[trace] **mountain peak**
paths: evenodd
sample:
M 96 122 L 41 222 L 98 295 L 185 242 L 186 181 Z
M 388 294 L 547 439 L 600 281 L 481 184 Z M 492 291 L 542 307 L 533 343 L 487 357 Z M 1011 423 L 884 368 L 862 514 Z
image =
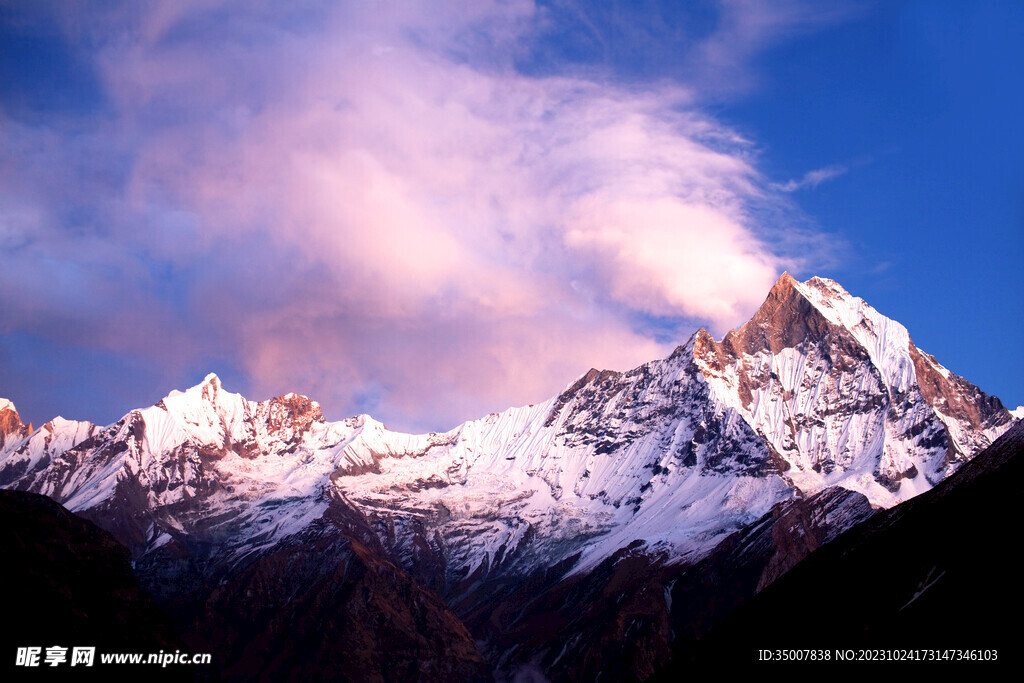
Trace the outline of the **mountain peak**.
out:
M 852 357 L 866 353 L 890 386 L 901 391 L 906 389 L 913 380 L 909 334 L 903 325 L 884 316 L 859 297 L 855 297 L 834 280 L 817 276 L 800 283 L 785 271 L 772 288 L 762 305 L 750 320 L 738 329 L 727 333 L 719 344 L 703 344 L 707 348 L 734 358 L 769 350 L 774 355 L 787 348 L 795 349 L 811 340 L 833 339 L 844 347 L 844 353 Z
M 800 283 L 785 271 L 775 283 L 762 305 L 750 320 L 738 329 L 727 334 L 723 341 L 726 347 L 751 353 L 760 348 L 767 348 L 776 354 L 783 348 L 793 348 L 809 338 L 820 338 L 832 327 L 844 329 L 869 351 L 880 367 L 888 365 L 892 355 L 906 355 L 909 344 L 909 336 L 903 326 L 879 313 L 862 299 L 852 295 L 836 281 L 817 276 Z
M 770 292 L 778 288 L 792 287 L 799 282 L 785 270 L 779 277 L 773 286 Z
M 303 395 L 295 393 L 289 393 L 271 399 L 267 402 L 269 407 L 270 413 L 268 424 L 271 431 L 276 432 L 287 426 L 293 426 L 299 433 L 306 432 L 312 423 L 324 423 L 322 409 L 319 403 Z
M 867 305 L 861 298 L 851 295 L 844 287 L 834 280 L 819 276 L 812 277 L 804 282 L 800 282 L 786 271 L 778 279 L 771 289 L 762 308 L 771 302 L 789 299 L 795 291 L 806 299 L 828 317 L 829 310 L 849 309 L 855 312 Z
M 4 398 L 0 398 L 0 449 L 17 438 L 22 438 L 32 433 L 31 425 L 27 426 L 23 424 L 13 402 Z
M 793 291 L 800 287 L 800 283 L 785 270 L 779 277 L 769 291 L 765 301 L 761 308 L 773 301 L 783 300 L 789 297 Z
M 247 401 L 241 395 L 224 390 L 218 376 L 209 372 L 201 382 L 184 390 L 172 390 L 153 407 L 178 415 L 189 415 L 189 420 L 205 422 L 217 413 L 233 414 Z M 199 415 L 205 416 L 200 420 Z
M 807 293 L 807 287 L 793 278 L 788 272 L 784 272 L 775 283 L 761 306 L 751 319 L 739 328 L 726 334 L 721 343 L 725 349 L 733 355 L 744 353 L 752 354 L 763 348 L 778 353 L 783 348 L 794 347 L 809 336 L 818 337 L 824 333 L 827 322 Z
M 836 281 L 816 275 L 803 283 L 797 283 L 796 286 L 818 306 L 828 308 L 860 308 L 866 306 L 864 300 L 851 294 L 841 285 Z
M 191 387 L 184 392 L 186 394 L 197 394 L 210 401 L 216 401 L 217 395 L 223 388 L 222 384 L 219 378 L 216 374 L 211 372 L 206 375 L 202 382 Z M 173 395 L 183 392 L 172 392 Z

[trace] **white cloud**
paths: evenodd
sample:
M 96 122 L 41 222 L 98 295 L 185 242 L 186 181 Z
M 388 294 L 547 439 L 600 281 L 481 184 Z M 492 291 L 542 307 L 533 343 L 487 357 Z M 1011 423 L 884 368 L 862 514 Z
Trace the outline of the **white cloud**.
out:
M 807 188 L 815 188 L 822 183 L 840 176 L 848 172 L 848 167 L 841 165 L 833 165 L 807 172 L 799 179 L 791 179 L 784 183 L 776 184 L 772 184 L 772 188 L 788 193 Z
M 311 393 L 337 415 L 371 404 L 400 426 L 440 428 L 490 409 L 544 399 L 590 366 L 627 368 L 667 350 L 633 326 L 637 315 L 703 323 L 720 332 L 743 321 L 760 303 L 778 272 L 796 257 L 771 245 L 752 217 L 757 207 L 777 202 L 756 169 L 748 145 L 739 134 L 694 108 L 693 90 L 670 84 L 629 87 L 574 77 L 527 78 L 499 60 L 478 67 L 464 57 L 477 43 L 513 53 L 537 18 L 532 3 L 451 3 L 430 6 L 354 4 L 297 33 L 277 28 L 272 10 L 261 6 L 220 32 L 204 5 L 142 12 L 131 39 L 107 40 L 98 59 L 117 112 L 106 134 L 131 141 L 132 172 L 117 198 L 110 262 L 161 263 L 171 272 L 191 272 L 174 340 L 190 334 L 207 342 L 188 347 L 194 361 L 235 354 L 257 395 L 295 390 Z M 159 358 L 168 305 L 158 322 L 141 322 L 135 334 L 151 340 L 153 357 Z M 791 189 L 818 183 L 843 171 L 835 167 L 808 174 Z

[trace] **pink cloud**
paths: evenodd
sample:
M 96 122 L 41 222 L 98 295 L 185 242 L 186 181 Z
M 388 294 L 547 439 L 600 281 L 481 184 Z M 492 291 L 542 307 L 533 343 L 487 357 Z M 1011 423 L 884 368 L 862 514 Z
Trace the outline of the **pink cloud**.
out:
M 513 52 L 524 31 L 544 18 L 531 3 L 460 2 L 390 6 L 360 3 L 341 9 L 301 35 L 276 28 L 261 4 L 246 17 L 260 28 L 215 40 L 182 28 L 218 3 L 195 3 L 139 9 L 132 31 L 106 43 L 98 62 L 116 105 L 119 133 L 134 140 L 134 164 L 119 201 L 121 248 L 185 269 L 201 259 L 213 264 L 189 282 L 187 321 L 174 339 L 201 328 L 216 354 L 236 355 L 257 397 L 294 390 L 310 393 L 339 418 L 355 406 L 375 404 L 396 426 L 445 428 L 482 412 L 545 399 L 591 366 L 624 369 L 663 354 L 671 347 L 638 330 L 637 315 L 708 324 L 720 332 L 745 320 L 792 256 L 772 250 L 751 218 L 751 207 L 777 201 L 766 188 L 743 137 L 696 110 L 692 90 L 665 84 L 639 88 L 602 84 L 580 77 L 527 78 L 501 62 L 477 69 L 456 57 L 476 40 Z M 141 324 L 140 336 L 156 337 L 169 322 Z M 129 309 L 147 309 L 144 293 Z M 196 360 L 211 351 L 195 347 Z

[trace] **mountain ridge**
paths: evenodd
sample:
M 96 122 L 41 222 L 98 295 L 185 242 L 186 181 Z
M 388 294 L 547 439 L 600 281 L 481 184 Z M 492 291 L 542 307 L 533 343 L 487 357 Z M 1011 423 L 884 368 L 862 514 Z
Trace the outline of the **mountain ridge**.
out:
M 186 392 L 173 391 L 150 408 L 135 410 L 108 428 L 70 421 L 52 422 L 14 446 L 9 435 L 0 463 L 0 481 L 51 495 L 75 509 L 87 509 L 112 494 L 124 472 L 163 466 L 164 454 L 186 448 L 171 476 L 156 476 L 146 492 L 159 504 L 179 500 L 173 493 L 181 486 L 187 499 L 226 482 L 207 476 L 217 462 L 259 460 L 261 453 L 295 454 L 299 450 L 331 454 L 329 482 L 336 486 L 366 477 L 387 477 L 401 468 L 380 472 L 382 461 L 458 450 L 444 468 L 428 468 L 406 485 L 447 488 L 484 459 L 492 467 L 509 457 L 528 480 L 541 479 L 556 499 L 571 484 L 575 498 L 609 493 L 589 486 L 592 465 L 622 483 L 623 466 L 647 468 L 653 476 L 610 500 L 614 509 L 639 504 L 672 468 L 699 468 L 704 474 L 745 473 L 755 476 L 778 476 L 802 496 L 839 484 L 867 495 L 874 505 L 887 507 L 939 482 L 1012 419 L 1000 402 L 953 375 L 915 348 L 904 327 L 887 319 L 828 279 L 816 278 L 800 283 L 784 272 L 750 321 L 716 341 L 702 328 L 667 358 L 624 372 L 590 370 L 546 403 L 503 411 L 441 433 L 410 435 L 391 432 L 367 414 L 328 424 L 317 402 L 293 393 L 255 403 L 225 390 L 213 372 Z M 84 477 L 60 458 L 101 435 L 139 458 L 110 461 Z M 298 483 L 309 462 L 295 462 L 293 467 L 269 467 L 262 478 Z M 595 459 L 627 449 L 638 440 L 647 441 L 649 455 L 635 453 L 612 467 Z M 833 396 L 850 390 L 858 396 L 847 412 L 823 404 Z M 541 452 L 576 460 L 553 469 L 535 461 Z M 308 496 L 317 487 L 305 479 L 296 490 Z M 373 487 L 361 493 L 365 504 L 373 499 Z M 824 342 L 804 354 L 809 339 Z M 570 458 L 582 448 L 593 451 L 583 458 Z M 594 416 L 593 405 L 603 405 L 603 414 Z M 926 377 L 925 388 L 915 380 L 918 373 Z M 660 423 L 673 422 L 655 437 Z
M 286 573 L 293 542 L 318 529 L 344 544 L 351 529 L 324 521 L 339 514 L 358 521 L 359 533 L 372 533 L 376 556 L 443 598 L 462 618 L 486 609 L 496 588 L 541 585 L 552 591 L 566 581 L 612 580 L 622 557 L 649 564 L 652 586 L 678 571 L 712 558 L 721 543 L 764 522 L 779 506 L 814 500 L 798 519 L 831 519 L 814 537 L 830 538 L 874 509 L 891 507 L 937 485 L 1008 428 L 1015 418 L 998 402 L 916 349 L 905 329 L 832 281 L 816 277 L 801 284 L 785 273 L 749 322 L 717 341 L 703 328 L 667 357 L 624 372 L 589 370 L 544 403 L 510 409 L 461 424 L 448 432 L 415 435 L 393 432 L 366 414 L 328 423 L 316 401 L 293 393 L 255 402 L 225 390 L 216 374 L 105 427 L 62 420 L 8 440 L 0 451 L 0 484 L 48 495 L 110 532 L 130 549 L 142 582 L 163 602 L 197 602 L 216 585 L 261 562 Z M 768 546 L 811 552 L 817 542 L 795 541 L 799 525 L 771 541 L 759 540 L 744 591 L 759 590 L 791 565 Z M 513 666 L 516 648 L 494 631 L 485 641 L 488 656 Z M 664 652 L 664 635 L 652 636 L 655 650 Z M 563 666 L 583 651 L 560 656 Z

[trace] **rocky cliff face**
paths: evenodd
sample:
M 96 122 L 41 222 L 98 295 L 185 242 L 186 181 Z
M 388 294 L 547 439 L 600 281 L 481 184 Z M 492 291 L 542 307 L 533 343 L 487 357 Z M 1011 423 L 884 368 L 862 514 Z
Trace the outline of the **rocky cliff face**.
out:
M 774 537 L 775 554 L 751 551 L 754 592 L 787 569 L 793 558 L 862 518 L 866 509 L 891 507 L 937 485 L 1006 429 L 1014 418 L 999 404 L 913 346 L 907 331 L 831 281 L 815 278 L 802 284 L 783 274 L 756 316 L 718 342 L 702 329 L 670 356 L 627 372 L 591 370 L 550 401 L 470 421 L 445 434 L 396 434 L 366 415 L 328 423 L 314 400 L 292 394 L 256 403 L 224 390 L 214 374 L 186 392 L 173 392 L 153 407 L 133 411 L 108 428 L 56 420 L 31 436 L 13 429 L 0 452 L 0 483 L 49 496 L 113 533 L 133 553 L 140 578 L 167 604 L 201 605 L 219 583 L 265 585 L 271 567 L 283 582 L 302 561 L 296 543 L 323 527 L 340 504 L 359 520 L 360 540 L 337 536 L 345 550 L 328 567 L 393 567 L 395 583 L 407 580 L 438 593 L 491 648 L 487 654 L 507 670 L 531 662 L 515 644 L 489 631 L 484 614 L 506 596 L 507 630 L 528 616 L 513 604 L 525 586 L 542 593 L 596 580 L 560 603 L 569 612 L 615 581 L 621 562 L 645 565 L 664 591 L 668 576 L 708 560 L 773 515 L 796 514 L 801 505 L 857 500 L 856 514 L 834 514 Z M 582 635 L 562 653 L 540 661 L 549 672 L 601 648 Z M 618 613 L 604 622 L 610 642 L 632 643 L 629 619 Z M 656 659 L 665 647 L 650 645 L 636 657 Z M 657 631 L 676 617 L 662 604 Z M 374 549 L 371 560 L 359 548 Z
M 6 449 L 8 444 L 12 444 L 21 441 L 31 433 L 31 427 L 23 424 L 17 411 L 13 403 L 6 399 L 0 398 L 0 453 Z

